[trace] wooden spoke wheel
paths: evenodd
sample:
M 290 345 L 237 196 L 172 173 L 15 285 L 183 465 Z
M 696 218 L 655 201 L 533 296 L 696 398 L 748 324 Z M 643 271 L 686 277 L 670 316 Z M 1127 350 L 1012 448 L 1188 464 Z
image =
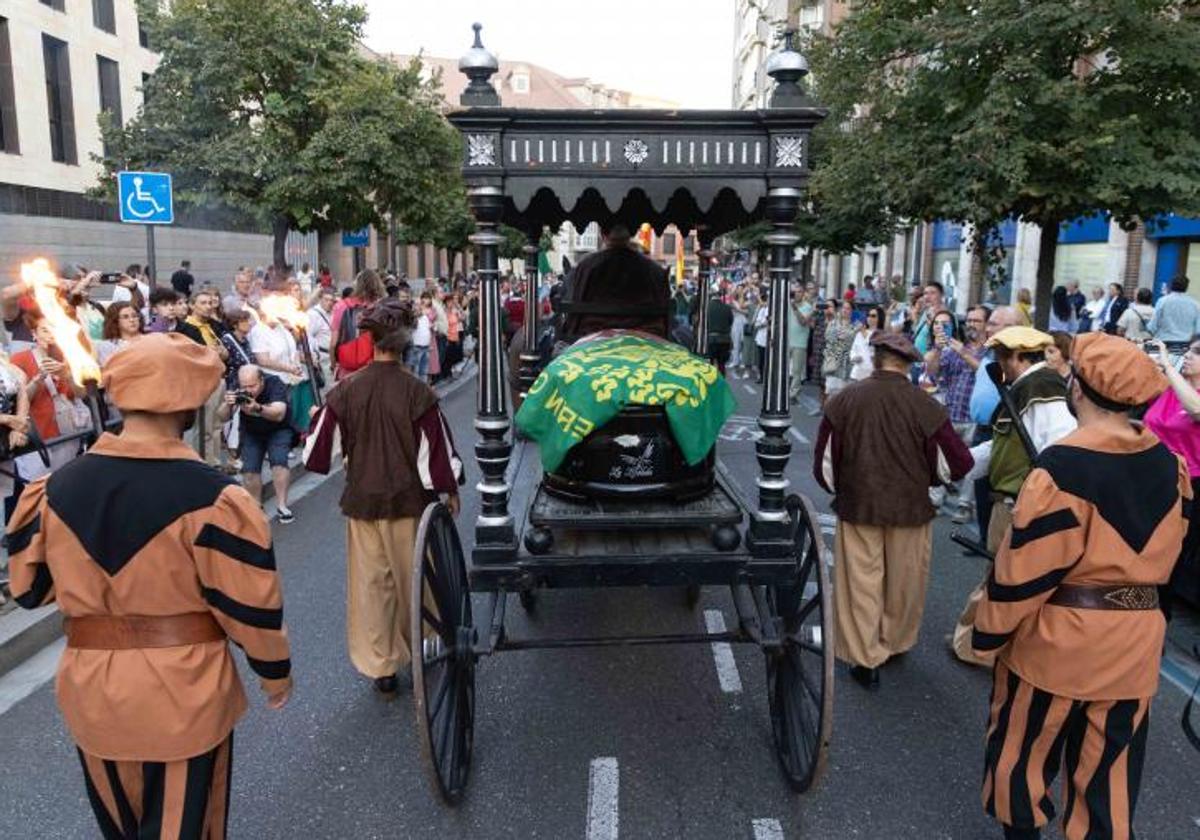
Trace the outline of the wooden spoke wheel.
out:
M 781 767 L 791 787 L 798 792 L 806 791 L 819 777 L 825 766 L 832 725 L 833 661 L 832 595 L 828 572 L 828 551 L 821 538 L 820 526 L 811 503 L 803 497 L 793 496 L 787 500 L 794 530 L 796 577 L 790 584 L 767 587 L 767 600 L 783 640 L 781 649 L 767 651 L 767 686 L 774 744 Z
M 475 639 L 470 594 L 462 547 L 449 510 L 439 502 L 427 506 L 417 528 L 412 578 L 410 636 L 415 719 L 421 751 L 437 792 L 449 804 L 460 801 L 467 783 L 472 752 L 475 697 L 473 644 Z

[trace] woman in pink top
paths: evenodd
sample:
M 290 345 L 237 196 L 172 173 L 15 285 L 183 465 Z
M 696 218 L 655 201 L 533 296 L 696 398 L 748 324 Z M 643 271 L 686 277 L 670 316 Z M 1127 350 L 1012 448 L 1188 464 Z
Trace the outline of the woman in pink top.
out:
M 1200 491 L 1200 336 L 1194 336 L 1183 358 L 1181 370 L 1176 370 L 1163 343 L 1155 342 L 1159 355 L 1159 363 L 1171 386 L 1153 404 L 1145 416 L 1144 423 L 1171 451 L 1184 458 L 1188 467 L 1194 494 Z M 1172 590 L 1195 605 L 1200 605 L 1200 516 L 1193 515 L 1171 581 Z

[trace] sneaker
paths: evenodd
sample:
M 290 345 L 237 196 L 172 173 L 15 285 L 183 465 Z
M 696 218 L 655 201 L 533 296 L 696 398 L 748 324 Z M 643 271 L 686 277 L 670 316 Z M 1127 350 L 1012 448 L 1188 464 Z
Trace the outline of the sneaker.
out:
M 293 512 L 289 509 L 281 506 L 278 510 L 278 521 L 282 524 L 289 524 L 293 522 L 295 518 Z
M 951 521 L 956 524 L 965 524 L 971 522 L 974 518 L 974 512 L 971 504 L 960 504 L 952 517 Z

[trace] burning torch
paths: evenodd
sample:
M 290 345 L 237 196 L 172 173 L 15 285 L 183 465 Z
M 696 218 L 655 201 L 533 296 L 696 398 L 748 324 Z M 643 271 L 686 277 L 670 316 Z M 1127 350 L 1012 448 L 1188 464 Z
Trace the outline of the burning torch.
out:
M 318 372 L 307 336 L 308 317 L 296 299 L 289 294 L 271 294 L 263 297 L 260 302 L 260 309 L 265 316 L 288 326 L 295 333 L 312 390 L 316 407 L 320 407 L 323 403 L 320 387 L 318 385 Z
M 101 373 L 99 364 L 88 349 L 84 339 L 82 326 L 68 314 L 59 297 L 60 280 L 44 258 L 21 265 L 21 279 L 29 290 L 53 334 L 55 344 L 63 354 L 65 363 L 75 384 L 86 392 L 86 398 L 91 416 L 95 439 L 104 431 L 106 410 L 99 393 Z

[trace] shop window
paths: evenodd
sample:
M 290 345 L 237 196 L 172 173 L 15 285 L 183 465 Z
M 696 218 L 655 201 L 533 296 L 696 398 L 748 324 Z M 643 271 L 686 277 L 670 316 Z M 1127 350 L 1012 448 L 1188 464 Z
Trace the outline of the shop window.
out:
M 1057 249 L 1054 276 L 1056 285 L 1077 282 L 1084 293 L 1090 300 L 1091 288 L 1096 287 L 1102 288 L 1106 285 L 1109 272 L 1109 246 L 1107 242 L 1094 242 L 1066 245 L 1060 244 Z

